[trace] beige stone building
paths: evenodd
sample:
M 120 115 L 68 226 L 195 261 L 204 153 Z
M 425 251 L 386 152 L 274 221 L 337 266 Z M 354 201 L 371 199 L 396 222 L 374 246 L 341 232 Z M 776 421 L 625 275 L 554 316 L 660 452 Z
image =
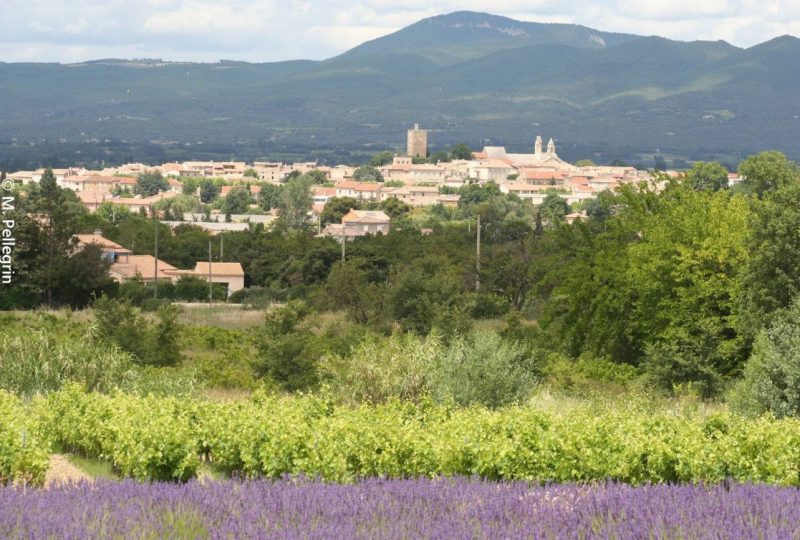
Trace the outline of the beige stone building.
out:
M 369 235 L 388 234 L 391 227 L 391 220 L 388 215 L 381 211 L 373 211 L 351 210 L 342 219 L 342 224 L 330 224 L 324 228 L 319 236 L 329 236 L 334 238 L 340 242 L 344 239 L 351 240 L 355 238 Z
M 409 130 L 407 136 L 407 155 L 413 157 L 427 157 L 428 144 L 427 137 L 427 130 L 423 130 L 419 129 L 419 124 L 414 124 L 414 128 Z

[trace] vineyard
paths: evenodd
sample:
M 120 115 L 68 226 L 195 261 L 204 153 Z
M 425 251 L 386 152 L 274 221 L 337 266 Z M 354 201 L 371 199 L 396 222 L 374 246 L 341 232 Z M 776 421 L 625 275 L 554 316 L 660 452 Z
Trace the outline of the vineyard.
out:
M 479 406 L 464 408 L 423 401 L 418 404 L 396 401 L 381 405 L 337 406 L 321 397 L 268 395 L 257 391 L 249 400 L 224 402 L 192 398 L 173 398 L 91 393 L 72 385 L 24 405 L 9 394 L 0 394 L 0 469 L 4 482 L 41 483 L 49 453 L 54 446 L 110 462 L 120 475 L 138 480 L 187 480 L 195 476 L 202 462 L 232 477 L 276 479 L 286 475 L 314 477 L 333 482 L 351 482 L 372 477 L 389 478 L 463 476 L 491 480 L 570 483 L 610 480 L 630 484 L 678 482 L 716 483 L 727 480 L 795 486 L 800 485 L 800 419 L 746 418 L 721 410 L 661 409 L 633 400 L 598 408 L 585 403 L 563 410 L 527 405 L 491 410 Z

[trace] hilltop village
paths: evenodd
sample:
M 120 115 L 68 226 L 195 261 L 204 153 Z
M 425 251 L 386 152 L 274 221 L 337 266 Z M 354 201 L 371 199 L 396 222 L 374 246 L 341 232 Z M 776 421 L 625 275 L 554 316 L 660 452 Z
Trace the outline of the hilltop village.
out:
M 408 133 L 406 154 L 390 155 L 366 175 L 360 175 L 358 166 L 325 166 L 312 162 L 290 163 L 259 161 L 253 163 L 235 162 L 191 161 L 153 166 L 135 163 L 95 171 L 79 167 L 53 170 L 59 186 L 73 190 L 91 212 L 105 203 L 121 206 L 135 212 L 150 214 L 159 202 L 183 194 L 198 194 L 197 179 L 211 179 L 220 188 L 216 196 L 224 199 L 237 187 L 246 187 L 252 197 L 247 219 L 229 219 L 227 223 L 212 214 L 225 213 L 212 210 L 211 220 L 192 212 L 175 220 L 197 221 L 213 232 L 221 230 L 240 230 L 243 222 L 269 222 L 269 208 L 256 204 L 264 185 L 282 185 L 290 177 L 313 172 L 317 182 L 312 188 L 313 213 L 319 216 L 329 199 L 345 197 L 377 203 L 394 198 L 414 207 L 433 205 L 456 206 L 459 200 L 458 189 L 469 183 L 496 183 L 503 193 L 513 194 L 536 205 L 541 204 L 549 193 L 556 193 L 571 205 L 579 205 L 606 190 L 613 190 L 622 184 L 639 182 L 650 178 L 650 173 L 626 166 L 573 165 L 559 158 L 554 141 L 550 139 L 545 147 L 540 136 L 536 137 L 531 153 L 508 153 L 504 147 L 488 146 L 457 158 L 432 162 L 428 161 L 428 132 L 416 125 Z M 167 188 L 149 196 L 134 193 L 139 174 L 158 172 L 166 181 Z M 20 185 L 39 182 L 45 169 L 33 171 L 18 171 L 8 175 L 8 179 Z M 730 182 L 737 182 L 733 174 Z
M 255 226 L 269 227 L 279 217 L 293 229 L 313 230 L 318 238 L 331 237 L 342 245 L 359 237 L 385 235 L 411 215 L 419 216 L 416 226 L 424 236 L 433 233 L 423 216 L 432 212 L 448 219 L 458 214 L 470 189 L 489 189 L 523 207 L 528 203 L 544 225 L 554 220 L 568 223 L 587 218 L 587 204 L 601 193 L 612 192 L 621 185 L 648 182 L 658 190 L 665 177 L 625 166 L 599 166 L 586 161 L 574 165 L 559 158 L 554 140 L 545 144 L 540 136 L 535 137 L 531 153 L 510 153 L 503 147 L 488 146 L 476 152 L 461 144 L 430 156 L 427 131 L 416 125 L 408 131 L 405 155 L 387 151 L 376 154 L 368 166 L 326 166 L 313 163 L 187 161 L 153 166 L 136 163 L 96 170 L 77 168 L 17 171 L 4 178 L 24 191 L 41 182 L 45 174 L 62 190 L 74 192 L 74 200 L 112 224 L 130 214 L 155 218 L 175 230 L 189 223 L 213 237 L 224 232 L 244 232 Z M 185 270 L 158 258 L 157 253 L 142 253 L 142 240 L 130 239 L 127 246 L 103 235 L 103 231 L 88 229 L 75 237 L 77 247 L 95 244 L 112 263 L 109 276 L 119 283 L 135 278 L 147 283 L 163 282 L 185 283 L 188 278 L 223 285 L 229 296 L 245 287 L 245 269 L 239 260 L 223 257 L 220 238 L 220 255 L 215 262 L 201 252 L 182 262 Z M 737 175 L 728 176 L 729 185 L 740 181 Z

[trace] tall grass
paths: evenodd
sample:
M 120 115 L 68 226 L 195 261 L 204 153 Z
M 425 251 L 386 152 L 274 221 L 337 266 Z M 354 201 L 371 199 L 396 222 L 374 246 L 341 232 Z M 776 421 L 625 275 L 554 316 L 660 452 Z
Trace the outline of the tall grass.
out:
M 137 377 L 131 356 L 110 345 L 101 342 L 91 327 L 80 339 L 58 334 L 49 330 L 28 330 L 16 328 L 0 336 L 0 389 L 4 389 L 19 395 L 31 395 L 57 390 L 68 382 L 78 382 L 90 390 L 106 391 L 129 384 Z

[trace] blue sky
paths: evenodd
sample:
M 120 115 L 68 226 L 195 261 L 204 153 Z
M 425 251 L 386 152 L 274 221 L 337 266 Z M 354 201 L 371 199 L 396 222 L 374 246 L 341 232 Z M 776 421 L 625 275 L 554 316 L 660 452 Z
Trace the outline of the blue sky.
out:
M 579 23 L 599 30 L 663 36 L 680 40 L 723 39 L 739 46 L 750 46 L 783 34 L 800 35 L 800 0 L 495 0 L 491 2 L 419 0 L 93 0 L 0 0 L 0 61 L 47 61 L 74 62 L 99 58 L 157 58 L 188 61 L 216 61 L 220 59 L 270 61 L 304 58 L 319 59 L 330 57 L 364 41 L 385 35 L 425 17 L 460 10 L 484 11 L 525 21 Z

